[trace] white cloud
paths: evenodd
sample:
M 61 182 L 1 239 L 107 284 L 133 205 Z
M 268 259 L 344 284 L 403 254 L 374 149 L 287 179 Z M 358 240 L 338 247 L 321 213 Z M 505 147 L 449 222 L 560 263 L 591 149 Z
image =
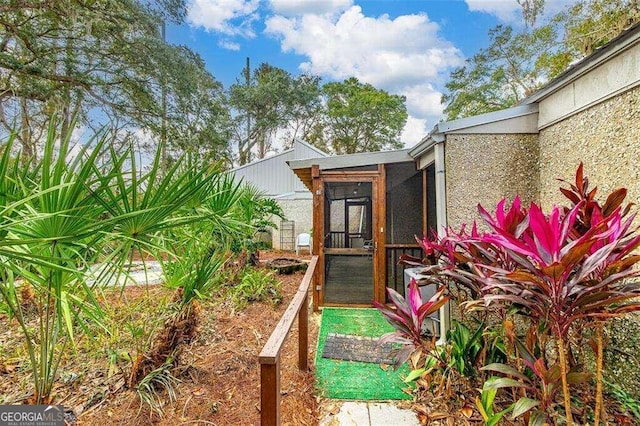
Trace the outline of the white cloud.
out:
M 227 40 L 222 40 L 217 44 L 222 48 L 235 51 L 239 51 L 240 49 L 240 44 L 238 43 Z
M 517 2 L 516 0 L 465 0 L 468 6 L 470 11 L 477 11 L 482 12 L 496 16 L 499 19 L 504 22 L 514 23 L 519 21 L 522 22 L 521 6 Z
M 435 121 L 442 115 L 443 109 L 441 102 L 442 93 L 435 89 L 431 84 L 425 83 L 425 84 L 403 87 L 400 93 L 406 97 L 406 101 L 407 109 L 414 115 L 419 117 L 428 118 Z
M 400 138 L 406 147 L 411 147 L 416 145 L 429 131 L 426 126 L 426 123 L 424 119 L 420 119 L 412 116 L 409 116 L 406 123 Z
M 323 14 L 339 12 L 344 10 L 353 4 L 353 0 L 271 0 L 270 3 L 272 9 L 276 14 L 290 16 L 294 15 L 315 14 Z
M 259 0 L 189 0 L 187 21 L 193 26 L 202 27 L 208 31 L 217 32 L 228 35 L 241 35 L 247 37 L 254 37 L 255 35 L 251 24 L 258 18 L 257 10 L 259 5 Z
M 424 84 L 404 87 L 399 94 L 406 96 L 406 104 L 409 115 L 401 136 L 401 141 L 408 147 L 415 146 L 442 117 L 443 111 L 443 106 L 441 103 L 441 93 L 430 84 L 426 83 Z
M 430 21 L 425 13 L 399 16 L 393 19 L 387 15 L 376 17 L 365 16 L 359 6 L 352 6 L 341 14 L 331 15 L 305 15 L 297 17 L 273 16 L 266 20 L 266 33 L 281 39 L 281 47 L 284 52 L 294 52 L 309 58 L 299 66 L 304 71 L 338 80 L 354 76 L 360 80 L 392 93 L 406 96 L 409 118 L 402 135 L 402 141 L 410 146 L 416 143 L 428 132 L 427 128 L 442 117 L 441 93 L 434 87 L 446 79 L 450 70 L 463 63 L 462 53 L 451 43 L 439 36 L 439 24 Z
M 359 6 L 352 6 L 339 16 L 317 15 L 306 15 L 296 18 L 274 16 L 266 20 L 266 32 L 280 39 L 283 52 L 293 52 L 310 58 L 300 66 L 305 71 L 338 79 L 354 76 L 377 87 L 392 89 L 400 85 L 413 84 L 436 79 L 448 68 L 463 63 L 460 51 L 447 41 L 438 36 L 439 26 L 428 19 L 425 13 L 400 16 L 392 20 L 387 14 L 376 18 L 364 16 Z

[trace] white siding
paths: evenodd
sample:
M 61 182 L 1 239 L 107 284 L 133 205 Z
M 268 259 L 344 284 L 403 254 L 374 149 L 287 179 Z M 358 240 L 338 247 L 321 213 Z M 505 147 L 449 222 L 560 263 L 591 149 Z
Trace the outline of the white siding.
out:
M 290 160 L 320 157 L 327 155 L 303 142 L 296 142 L 294 148 L 275 155 L 237 168 L 231 171 L 239 178 L 243 178 L 244 181 L 255 185 L 265 192 L 267 196 L 275 197 L 284 196 L 288 198 L 292 197 L 296 199 L 301 198 L 310 198 L 310 194 L 308 190 L 295 175 L 286 162 Z

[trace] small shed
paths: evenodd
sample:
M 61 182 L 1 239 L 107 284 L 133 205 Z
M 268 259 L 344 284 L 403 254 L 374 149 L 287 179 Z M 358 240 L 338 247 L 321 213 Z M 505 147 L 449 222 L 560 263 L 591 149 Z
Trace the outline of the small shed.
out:
M 287 165 L 287 161 L 318 157 L 327 157 L 326 153 L 303 141 L 296 140 L 292 148 L 266 158 L 235 168 L 231 171 L 238 178 L 259 188 L 265 195 L 276 199 L 282 208 L 287 218 L 286 223 L 278 223 L 279 228 L 271 234 L 272 244 L 275 249 L 286 249 L 291 250 L 295 249 L 295 239 L 297 234 L 310 232 L 313 226 L 311 213 L 312 199 L 311 193 L 296 177 Z

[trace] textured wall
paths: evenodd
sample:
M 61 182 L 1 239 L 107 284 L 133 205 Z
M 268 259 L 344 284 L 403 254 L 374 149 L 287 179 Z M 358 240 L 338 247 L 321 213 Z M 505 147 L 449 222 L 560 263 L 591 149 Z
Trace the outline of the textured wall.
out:
M 492 212 L 499 200 L 505 196 L 510 202 L 517 193 L 526 205 L 538 199 L 538 135 L 514 134 L 509 135 L 497 134 L 449 134 L 446 141 L 445 152 L 447 199 L 447 219 L 449 226 L 456 228 L 463 223 L 470 223 L 475 219 L 481 222 L 477 213 L 477 203 L 481 204 L 488 210 Z
M 295 234 L 296 236 L 301 233 L 310 233 L 313 226 L 313 220 L 312 211 L 313 205 L 311 199 L 300 199 L 296 200 L 292 199 L 280 199 L 278 201 L 284 212 L 287 220 L 295 221 Z M 273 249 L 281 249 L 280 244 L 280 230 L 278 229 L 273 231 L 272 235 Z M 276 218 L 276 221 L 279 226 L 279 219 Z
M 640 206 L 640 87 L 633 89 L 572 116 L 540 132 L 540 174 L 541 192 L 540 197 L 543 208 L 547 209 L 555 203 L 564 203 L 564 199 L 558 189 L 557 177 L 572 181 L 578 164 L 582 161 L 591 186 L 598 186 L 598 194 L 603 197 L 617 187 L 626 187 L 629 191 L 627 200 Z
M 597 186 L 600 200 L 604 202 L 606 195 L 616 188 L 625 186 L 629 190 L 627 201 L 637 203 L 633 211 L 637 211 L 640 204 L 640 86 L 574 115 L 540 132 L 540 155 L 541 201 L 546 211 L 555 203 L 566 203 L 558 188 L 557 177 L 573 182 L 576 167 L 582 161 L 591 186 Z M 606 330 L 608 343 L 605 347 L 605 378 L 620 385 L 635 397 L 640 397 L 640 361 L 639 354 L 640 314 L 630 314 L 622 318 L 612 320 Z

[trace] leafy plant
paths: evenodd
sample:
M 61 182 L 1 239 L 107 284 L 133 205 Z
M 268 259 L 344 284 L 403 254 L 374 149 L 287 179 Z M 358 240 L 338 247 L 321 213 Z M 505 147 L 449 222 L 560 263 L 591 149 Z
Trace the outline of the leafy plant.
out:
M 513 410 L 514 406 L 513 404 L 501 411 L 495 412 L 494 407 L 494 402 L 498 389 L 498 388 L 494 386 L 494 382 L 500 379 L 492 377 L 487 380 L 483 386 L 480 397 L 476 397 L 476 405 L 484 421 L 486 426 L 493 426 L 498 424 L 506 414 Z
M 165 286 L 176 290 L 174 295 L 169 318 L 165 322 L 155 337 L 152 345 L 145 352 L 139 352 L 137 357 L 134 361 L 129 379 L 129 386 L 133 388 L 140 385 L 144 378 L 164 365 L 178 360 L 183 345 L 191 341 L 196 332 L 199 322 L 199 306 L 196 301 L 208 298 L 217 287 L 217 283 L 214 279 L 215 275 L 221 270 L 228 256 L 225 250 L 215 250 L 211 248 L 209 239 L 185 233 L 183 238 L 177 240 L 181 244 L 177 244 L 173 251 L 177 251 L 179 245 L 189 255 L 177 257 L 173 256 L 161 262 L 165 278 Z
M 615 384 L 604 381 L 609 389 L 609 393 L 619 402 L 621 406 L 624 410 L 635 418 L 636 422 L 640 422 L 640 401 L 634 398 L 625 391 L 619 386 Z
M 543 357 L 536 358 L 530 350 L 520 341 L 516 339 L 516 346 L 520 357 L 524 362 L 527 371 L 522 372 L 511 366 L 505 364 L 493 363 L 481 368 L 481 370 L 504 374 L 503 378 L 495 378 L 489 383 L 485 383 L 485 387 L 489 389 L 497 389 L 505 387 L 520 388 L 526 389 L 526 394 L 535 398 L 524 396 L 515 402 L 513 417 L 521 415 L 538 406 L 541 408 L 532 414 L 536 419 L 547 420 L 547 413 L 552 412 L 556 404 L 555 397 L 558 390 L 562 388 L 561 368 L 558 362 L 548 368 Z M 567 383 L 574 385 L 586 383 L 592 374 L 571 371 L 567 375 Z
M 256 270 L 246 269 L 239 283 L 231 289 L 231 298 L 234 305 L 237 309 L 241 309 L 247 306 L 248 302 L 254 302 L 271 300 L 274 303 L 279 303 L 282 298 L 280 287 L 280 282 L 273 277 L 273 272 L 264 272 L 260 270 Z
M 159 394 L 159 390 L 165 390 L 171 402 L 177 400 L 176 395 L 175 386 L 181 381 L 172 374 L 171 369 L 173 364 L 172 360 L 168 360 L 168 362 L 148 373 L 135 388 L 141 402 L 149 407 L 154 412 L 161 416 L 164 414 L 163 405 L 163 399 Z
M 394 368 L 397 368 L 406 361 L 414 350 L 422 348 L 424 344 L 422 337 L 423 323 L 428 316 L 435 313 L 449 300 L 449 296 L 444 294 L 446 290 L 443 286 L 428 300 L 423 302 L 416 280 L 412 278 L 408 290 L 408 294 L 406 299 L 392 288 L 387 288 L 387 292 L 392 305 L 383 304 L 374 300 L 373 304 L 385 318 L 396 330 L 386 334 L 379 339 L 379 345 L 387 342 L 400 343 L 405 345 L 395 356 Z
M 0 246 L 0 294 L 17 320 L 25 337 L 34 384 L 34 393 L 30 401 L 38 404 L 51 402 L 51 394 L 61 360 L 68 345 L 73 345 L 75 330 L 86 330 L 89 322 L 104 327 L 102 311 L 96 299 L 95 290 L 126 271 L 125 262 L 134 247 L 147 250 L 158 249 L 161 232 L 203 219 L 198 214 L 180 212 L 183 205 L 193 198 L 203 198 L 211 178 L 204 169 L 186 176 L 180 169 L 181 160 L 163 178 L 159 177 L 160 163 L 158 154 L 147 172 L 141 173 L 135 168 L 135 155 L 131 152 L 119 156 L 112 151 L 105 164 L 101 157 L 108 143 L 105 138 L 93 139 L 91 149 L 86 148 L 73 158 L 70 154 L 70 140 L 72 129 L 60 135 L 54 119 L 49 129 L 42 157 L 28 172 L 9 166 L 13 136 L 6 142 L 0 162 L 0 193 L 6 194 L 0 207 L 0 233 L 3 237 Z M 37 326 L 32 328 L 27 323 L 18 295 L 20 282 L 27 282 L 32 286 L 37 307 Z M 125 171 L 125 163 L 132 166 L 132 172 Z
M 455 368 L 462 376 L 471 377 L 475 376 L 479 366 L 484 360 L 484 344 L 483 333 L 486 326 L 482 322 L 473 332 L 463 323 L 456 321 L 453 327 L 447 333 L 447 341 L 450 346 L 448 357 L 448 367 Z
M 576 173 L 576 183 L 561 191 L 573 204 L 568 207 L 554 206 L 547 216 L 535 202 L 526 210 L 517 197 L 509 209 L 505 211 L 505 199 L 498 203 L 495 215 L 478 206 L 480 214 L 490 231 L 480 235 L 474 224 L 469 234 L 463 225 L 459 233 L 449 229 L 444 237 L 419 240 L 429 261 L 422 273 L 430 275 L 429 281 L 449 286 L 453 283 L 467 290 L 471 299 L 465 307 L 493 312 L 499 317 L 506 311 L 521 315 L 529 325 L 532 338 L 538 338 L 541 350 L 546 351 L 546 337 L 549 332 L 556 346 L 557 360 L 547 371 L 559 372 L 567 424 L 571 425 L 570 367 L 568 359 L 570 331 L 589 323 L 604 324 L 607 319 L 640 309 L 640 284 L 628 279 L 640 275 L 640 270 L 633 267 L 640 259 L 634 252 L 640 245 L 640 237 L 633 225 L 634 216 L 626 217 L 630 207 L 621 208 L 627 190 L 619 189 L 612 192 L 601 206 L 595 199 L 596 189 L 590 190 L 581 164 Z M 601 349 L 598 354 L 596 424 L 599 420 L 601 401 Z M 411 262 L 421 263 L 425 260 L 407 259 Z M 603 339 L 596 338 L 601 348 Z M 596 337 L 600 327 L 596 325 Z

